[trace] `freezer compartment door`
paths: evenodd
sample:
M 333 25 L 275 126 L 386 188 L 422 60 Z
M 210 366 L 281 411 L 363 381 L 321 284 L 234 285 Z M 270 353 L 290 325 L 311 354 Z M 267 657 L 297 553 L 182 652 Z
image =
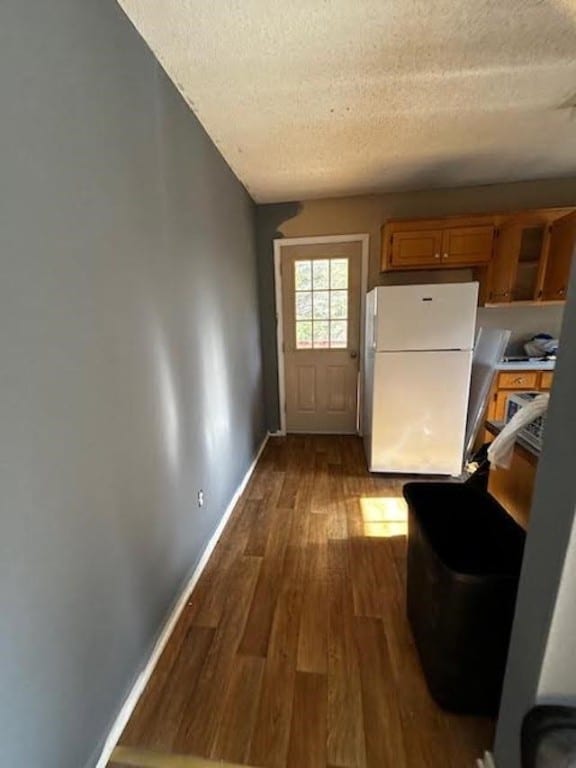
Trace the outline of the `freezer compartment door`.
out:
M 475 331 L 478 290 L 478 283 L 462 283 L 458 284 L 378 287 L 377 304 L 376 351 L 437 350 L 472 349 Z
M 369 467 L 373 471 L 426 474 L 458 475 L 462 472 L 464 442 L 470 379 L 472 351 L 457 352 L 377 353 L 375 357 L 371 458 Z

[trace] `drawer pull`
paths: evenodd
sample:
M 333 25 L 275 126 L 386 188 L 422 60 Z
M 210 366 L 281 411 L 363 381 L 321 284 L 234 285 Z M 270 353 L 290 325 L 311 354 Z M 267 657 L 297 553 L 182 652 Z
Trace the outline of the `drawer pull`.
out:
M 525 381 L 524 377 L 518 377 L 513 380 L 514 385 L 515 384 L 521 384 Z

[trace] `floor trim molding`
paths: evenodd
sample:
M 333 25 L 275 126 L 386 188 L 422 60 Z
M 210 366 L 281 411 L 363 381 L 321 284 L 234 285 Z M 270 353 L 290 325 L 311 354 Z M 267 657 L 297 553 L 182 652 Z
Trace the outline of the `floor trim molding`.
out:
M 116 747 L 113 752 L 112 757 L 113 762 L 124 768 L 246 768 L 250 766 L 244 766 L 201 758 L 185 755 L 162 753 L 154 751 L 143 750 L 124 747 Z
M 118 741 L 139 699 L 155 668 L 173 630 L 217 543 L 240 497 L 244 491 L 251 477 L 270 436 L 269 432 L 264 438 L 251 464 L 230 501 L 215 531 L 207 544 L 197 565 L 185 586 L 161 630 L 151 653 L 124 702 L 108 734 L 95 768 L 106 768 Z

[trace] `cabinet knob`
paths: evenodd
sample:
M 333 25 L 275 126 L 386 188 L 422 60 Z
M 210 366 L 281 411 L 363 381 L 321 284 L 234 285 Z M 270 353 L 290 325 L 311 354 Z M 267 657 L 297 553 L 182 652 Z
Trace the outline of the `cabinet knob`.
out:
M 444 253 L 442 258 L 445 260 L 449 259 L 448 258 L 448 254 L 446 253 Z
M 438 253 L 437 252 L 434 256 L 435 259 L 440 259 L 440 254 Z
M 565 295 L 566 291 L 566 289 L 565 288 L 561 288 L 557 290 L 557 295 Z

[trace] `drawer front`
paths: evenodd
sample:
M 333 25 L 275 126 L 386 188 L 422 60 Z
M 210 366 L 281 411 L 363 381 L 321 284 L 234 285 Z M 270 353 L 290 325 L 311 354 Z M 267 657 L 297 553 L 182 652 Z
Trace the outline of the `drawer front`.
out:
M 498 389 L 508 389 L 512 390 L 517 389 L 537 389 L 539 382 L 539 371 L 516 371 L 512 372 L 500 372 L 498 380 Z
M 540 389 L 545 390 L 550 390 L 552 386 L 554 375 L 553 371 L 544 371 L 541 375 Z

